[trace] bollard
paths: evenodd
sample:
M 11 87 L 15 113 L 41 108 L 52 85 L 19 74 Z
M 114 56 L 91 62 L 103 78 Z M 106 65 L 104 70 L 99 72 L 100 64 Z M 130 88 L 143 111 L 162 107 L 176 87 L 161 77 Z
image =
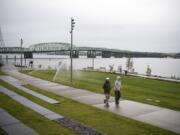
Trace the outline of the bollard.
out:
M 2 62 L 2 55 L 0 55 L 0 62 Z
M 8 61 L 8 55 L 6 55 L 6 64 Z
M 26 57 L 25 59 L 25 68 L 26 66 Z
M 16 64 L 16 56 L 15 54 L 14 58 L 15 66 Z

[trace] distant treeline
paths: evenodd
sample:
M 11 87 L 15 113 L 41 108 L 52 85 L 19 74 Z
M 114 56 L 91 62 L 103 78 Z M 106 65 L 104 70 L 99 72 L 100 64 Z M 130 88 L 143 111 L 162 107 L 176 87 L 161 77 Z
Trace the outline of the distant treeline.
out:
M 117 57 L 118 57 L 118 54 L 120 58 L 120 54 L 122 57 L 145 57 L 160 58 L 170 57 L 175 58 L 180 58 L 180 53 L 164 53 L 150 52 L 123 52 L 119 53 L 114 53 L 114 56 Z

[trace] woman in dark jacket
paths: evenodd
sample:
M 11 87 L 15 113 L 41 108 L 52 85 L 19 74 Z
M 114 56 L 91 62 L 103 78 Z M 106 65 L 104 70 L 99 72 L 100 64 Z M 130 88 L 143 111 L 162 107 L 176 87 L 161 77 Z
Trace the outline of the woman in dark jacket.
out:
M 109 107 L 109 102 L 108 102 L 110 97 L 110 93 L 111 87 L 110 82 L 108 77 L 107 77 L 103 85 L 104 92 L 105 96 L 104 102 L 106 107 Z

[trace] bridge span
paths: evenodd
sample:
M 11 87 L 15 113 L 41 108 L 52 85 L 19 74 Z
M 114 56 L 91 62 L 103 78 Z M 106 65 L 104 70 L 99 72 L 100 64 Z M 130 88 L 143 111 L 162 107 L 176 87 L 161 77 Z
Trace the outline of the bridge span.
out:
M 72 53 L 72 57 L 75 58 L 79 58 L 80 55 L 86 55 L 88 59 L 89 58 L 96 58 L 96 56 L 101 56 L 104 58 L 108 58 L 113 57 L 117 58 L 126 57 L 154 57 L 158 58 L 169 57 L 173 57 L 173 54 L 164 53 L 146 52 L 140 52 L 130 51 L 115 49 L 102 48 L 94 47 L 78 47 L 74 45 L 73 46 Z M 0 53 L 3 54 L 24 54 L 25 57 L 33 57 L 33 54 L 36 53 L 41 53 L 59 55 L 67 55 L 71 56 L 71 48 L 69 43 L 59 42 L 48 42 L 46 43 L 40 43 L 32 45 L 31 44 L 28 48 L 14 47 L 9 47 L 1 46 L 0 49 Z
M 117 58 L 126 57 L 154 57 L 158 58 L 167 57 L 172 57 L 168 54 L 164 53 L 157 53 L 141 52 L 123 51 L 114 49 L 100 48 L 82 47 L 74 47 L 72 50 L 73 55 L 72 53 L 73 58 L 79 58 L 79 55 L 87 55 L 87 58 L 96 58 L 96 56 L 101 56 L 104 58 L 108 58 L 113 57 Z M 0 53 L 3 54 L 24 54 L 24 56 L 28 56 L 26 55 L 33 57 L 33 54 L 36 53 L 54 54 L 57 55 L 70 55 L 71 50 L 68 48 L 64 49 L 66 48 L 59 49 L 39 48 L 33 49 L 29 48 L 13 47 L 0 47 Z

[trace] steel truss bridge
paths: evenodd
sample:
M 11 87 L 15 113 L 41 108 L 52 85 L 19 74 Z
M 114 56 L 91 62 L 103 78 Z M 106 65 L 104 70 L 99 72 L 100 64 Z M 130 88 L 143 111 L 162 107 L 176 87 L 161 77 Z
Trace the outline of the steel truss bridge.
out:
M 96 58 L 96 56 L 101 56 L 104 58 L 108 58 L 113 57 L 117 58 L 126 57 L 154 57 L 158 58 L 169 57 L 174 57 L 170 54 L 164 53 L 157 53 L 141 52 L 125 51 L 114 49 L 101 48 L 83 47 L 74 47 L 72 50 L 72 54 L 73 58 L 79 58 L 79 55 L 87 55 L 87 58 Z M 33 58 L 33 54 L 36 53 L 57 54 L 55 55 L 67 55 L 71 56 L 70 54 L 71 50 L 69 49 L 56 49 L 50 48 L 52 49 L 46 48 L 36 48 L 32 49 L 30 48 L 12 47 L 0 47 L 0 54 L 21 54 L 23 53 L 25 58 Z

